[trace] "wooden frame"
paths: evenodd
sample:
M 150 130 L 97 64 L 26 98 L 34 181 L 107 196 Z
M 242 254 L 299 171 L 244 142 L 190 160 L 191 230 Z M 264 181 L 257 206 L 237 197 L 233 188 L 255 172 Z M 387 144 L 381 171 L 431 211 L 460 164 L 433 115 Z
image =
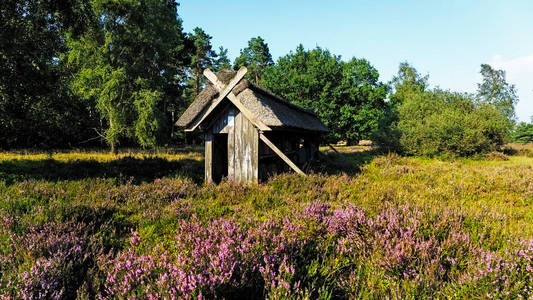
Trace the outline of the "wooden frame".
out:
M 214 159 L 216 155 L 213 147 L 217 134 L 227 134 L 227 176 L 233 176 L 234 181 L 241 182 L 257 182 L 259 177 L 259 140 L 263 141 L 276 155 L 298 174 L 306 176 L 304 172 L 279 148 L 264 134 L 264 131 L 272 132 L 272 129 L 264 123 L 245 107 L 232 91 L 239 82 L 243 79 L 247 69 L 243 66 L 230 81 L 227 85 L 219 81 L 215 74 L 208 69 L 204 70 L 204 75 L 212 82 L 214 86 L 219 92 L 219 96 L 214 100 L 205 113 L 188 131 L 193 131 L 208 118 L 223 101 L 223 99 L 228 98 L 234 107 L 227 107 L 221 110 L 216 110 L 222 112 L 232 109 L 237 109 L 234 119 L 234 123 L 231 127 L 227 125 L 218 132 L 213 132 L 211 127 L 215 126 L 218 117 L 213 119 L 208 125 L 205 140 L 205 179 L 208 183 L 213 181 L 214 169 L 215 164 Z

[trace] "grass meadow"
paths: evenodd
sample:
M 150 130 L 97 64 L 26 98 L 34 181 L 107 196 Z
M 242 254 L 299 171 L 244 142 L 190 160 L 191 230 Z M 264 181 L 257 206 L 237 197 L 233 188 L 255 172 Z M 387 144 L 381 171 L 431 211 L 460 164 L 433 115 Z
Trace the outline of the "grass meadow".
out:
M 430 298 L 533 298 L 533 145 L 511 145 L 502 152 L 475 158 L 446 160 L 383 154 L 368 148 L 343 147 L 340 154 L 326 152 L 322 165 L 307 177 L 290 174 L 279 175 L 260 185 L 238 185 L 227 180 L 218 185 L 203 184 L 203 156 L 198 150 L 126 151 L 117 156 L 97 151 L 80 151 L 37 153 L 18 151 L 0 153 L 0 299 L 39 298 L 72 299 L 114 298 L 171 299 L 197 298 L 258 299 Z

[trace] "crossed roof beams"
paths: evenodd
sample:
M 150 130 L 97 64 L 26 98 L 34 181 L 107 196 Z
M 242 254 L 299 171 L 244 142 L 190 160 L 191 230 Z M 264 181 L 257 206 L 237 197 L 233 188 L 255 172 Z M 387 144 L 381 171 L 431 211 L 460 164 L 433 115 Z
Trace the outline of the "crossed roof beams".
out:
M 233 79 L 226 85 L 218 80 L 215 74 L 209 69 L 205 69 L 203 73 L 219 92 L 219 97 L 213 101 L 213 103 L 199 121 L 191 128 L 185 131 L 194 131 L 211 113 L 222 101 L 226 96 L 252 123 L 261 131 L 271 131 L 272 129 L 260 120 L 247 109 L 233 93 L 232 91 L 236 85 L 240 82 L 247 72 L 247 67 L 241 67 Z

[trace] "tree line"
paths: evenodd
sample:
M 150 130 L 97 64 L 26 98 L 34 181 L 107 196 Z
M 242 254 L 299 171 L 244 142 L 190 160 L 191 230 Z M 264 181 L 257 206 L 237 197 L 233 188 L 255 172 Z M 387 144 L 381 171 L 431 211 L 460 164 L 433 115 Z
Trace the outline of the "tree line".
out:
M 391 82 L 383 82 L 370 62 L 362 58 L 343 59 L 324 48 L 305 49 L 302 45 L 274 62 L 266 41 L 260 37 L 252 37 L 232 64 L 225 48 L 212 45 L 210 35 L 198 27 L 191 32 L 184 32 L 178 12 L 179 4 L 171 0 L 116 1 L 112 0 L 4 0 L 0 6 L 0 148 L 38 147 L 42 148 L 96 146 L 106 144 L 114 151 L 122 145 L 148 147 L 184 143 L 184 134 L 173 124 L 207 83 L 201 72 L 206 68 L 214 70 L 247 66 L 249 80 L 262 86 L 298 105 L 313 110 L 330 129 L 326 142 L 344 140 L 353 145 L 362 139 L 371 139 L 385 147 L 413 154 L 433 155 L 442 152 L 466 155 L 495 148 L 510 140 L 514 128 L 529 128 L 527 123 L 516 126 L 514 109 L 517 99 L 514 87 L 505 81 L 505 74 L 486 65 L 480 67 L 483 79 L 476 94 L 469 95 L 429 88 L 427 79 L 406 63 L 401 63 L 398 74 Z M 470 146 L 464 149 L 465 139 Z

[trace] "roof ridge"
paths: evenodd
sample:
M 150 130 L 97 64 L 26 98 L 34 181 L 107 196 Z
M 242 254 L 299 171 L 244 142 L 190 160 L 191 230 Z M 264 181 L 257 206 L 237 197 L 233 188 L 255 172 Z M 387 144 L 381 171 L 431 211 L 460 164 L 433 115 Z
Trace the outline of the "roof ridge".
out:
M 248 87 L 251 87 L 252 89 L 262 93 L 267 96 L 269 96 L 281 103 L 298 110 L 316 117 L 317 115 L 314 111 L 307 109 L 304 108 L 294 104 L 283 98 L 256 84 L 252 83 L 248 81 Z

